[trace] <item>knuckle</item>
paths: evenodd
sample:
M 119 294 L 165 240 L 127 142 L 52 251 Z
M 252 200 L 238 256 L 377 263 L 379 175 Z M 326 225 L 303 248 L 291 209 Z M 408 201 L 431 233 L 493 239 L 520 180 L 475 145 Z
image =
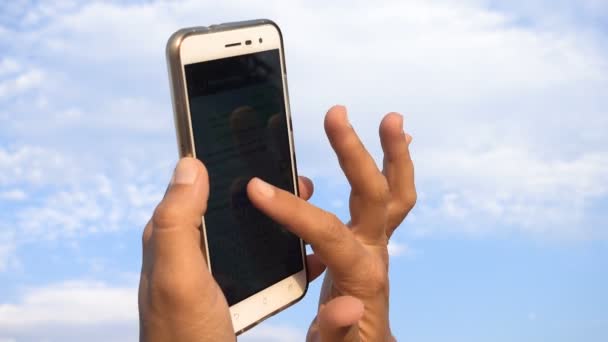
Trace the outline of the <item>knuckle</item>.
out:
M 154 277 L 151 288 L 151 292 L 152 298 L 157 305 L 161 308 L 175 312 L 180 312 L 192 305 L 192 304 L 196 299 L 196 294 L 198 289 L 193 288 L 190 284 L 173 280 L 167 277 Z
M 181 210 L 180 206 L 171 203 L 166 201 L 162 201 L 156 208 L 153 214 L 152 221 L 155 227 L 165 227 L 175 225 L 176 221 L 181 217 Z
M 403 206 L 406 211 L 407 212 L 408 212 L 413 209 L 417 201 L 417 195 L 416 191 L 412 191 L 412 192 L 407 193 L 405 197 Z
M 385 204 L 385 205 L 390 201 L 391 195 L 390 191 L 389 186 L 385 179 L 383 177 L 382 181 L 377 182 L 370 190 L 368 196 L 370 201 L 374 203 Z
M 417 195 L 415 191 L 404 194 L 401 198 L 396 198 L 394 205 L 395 211 L 400 217 L 404 218 L 414 207 L 417 201 Z
M 403 221 L 413 208 L 415 205 L 417 200 L 417 196 L 415 192 L 405 194 L 402 198 L 395 199 L 393 203 L 389 206 L 389 226 L 393 228 L 398 226 Z

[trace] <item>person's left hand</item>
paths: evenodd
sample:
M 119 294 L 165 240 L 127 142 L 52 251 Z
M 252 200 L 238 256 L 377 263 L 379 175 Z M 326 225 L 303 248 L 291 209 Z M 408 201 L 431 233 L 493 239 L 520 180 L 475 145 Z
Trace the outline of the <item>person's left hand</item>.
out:
M 145 341 L 234 341 L 235 337 L 227 303 L 222 292 L 209 271 L 201 243 L 201 233 L 200 228 L 207 205 L 209 190 L 208 174 L 203 164 L 195 158 L 182 158 L 176 166 L 173 177 L 165 195 L 145 228 L 143 235 L 143 260 L 139 290 L 140 340 Z M 305 177 L 299 177 L 300 198 L 307 199 L 311 197 L 313 189 L 312 182 Z M 310 276 L 312 280 L 321 273 L 323 266 L 313 265 Z

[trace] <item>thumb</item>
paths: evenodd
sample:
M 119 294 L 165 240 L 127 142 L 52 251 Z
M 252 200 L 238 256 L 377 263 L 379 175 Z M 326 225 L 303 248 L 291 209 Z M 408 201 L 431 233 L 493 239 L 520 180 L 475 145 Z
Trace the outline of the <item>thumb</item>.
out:
M 359 341 L 358 322 L 364 314 L 364 304 L 359 300 L 350 296 L 342 296 L 336 298 L 321 306 L 318 315 L 318 330 L 320 341 Z
M 149 226 L 149 232 L 144 232 L 144 246 L 150 245 L 155 258 L 171 256 L 177 258 L 187 251 L 200 251 L 200 228 L 202 221 L 202 217 L 206 209 L 209 192 L 208 176 L 205 166 L 198 160 L 190 157 L 179 160 L 165 195 L 156 208 Z
M 209 188 L 207 171 L 205 167 L 198 159 L 187 157 L 181 159 L 176 166 L 168 188 L 164 197 L 155 210 L 153 217 L 155 228 L 169 228 L 177 226 L 185 226 L 198 228 L 201 224 L 202 216 L 206 209 L 209 192 Z

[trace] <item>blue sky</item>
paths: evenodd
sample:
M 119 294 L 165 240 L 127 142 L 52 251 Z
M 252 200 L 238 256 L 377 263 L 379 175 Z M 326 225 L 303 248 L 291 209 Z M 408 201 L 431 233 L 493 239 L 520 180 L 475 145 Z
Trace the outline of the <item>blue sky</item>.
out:
M 136 289 L 141 256 L 140 239 L 142 228 L 167 185 L 177 154 L 164 56 L 164 42 L 177 28 L 264 17 L 274 19 L 283 28 L 299 171 L 316 181 L 315 203 L 347 219 L 347 186 L 322 130 L 322 115 L 336 102 L 348 106 L 352 122 L 377 160 L 382 159 L 376 130 L 383 113 L 396 110 L 405 114 L 407 130 L 412 134 L 419 203 L 391 241 L 391 324 L 399 341 L 603 341 L 608 340 L 608 85 L 608 5 L 602 0 L 560 1 L 410 0 L 405 1 L 349 2 L 227 1 L 147 2 L 13 1 L 0 4 L 0 341 L 131 341 L 137 337 Z M 318 288 L 316 283 L 302 302 L 244 334 L 243 341 L 301 341 L 313 315 Z

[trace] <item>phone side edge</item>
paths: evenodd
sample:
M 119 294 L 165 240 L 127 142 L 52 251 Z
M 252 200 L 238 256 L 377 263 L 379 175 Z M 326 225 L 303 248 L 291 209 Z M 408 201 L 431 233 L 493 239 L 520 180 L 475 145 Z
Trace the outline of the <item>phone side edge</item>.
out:
M 201 26 L 181 29 L 172 34 L 168 40 L 166 46 L 166 57 L 171 96 L 176 137 L 179 157 L 195 157 L 191 128 L 189 117 L 188 100 L 185 86 L 186 82 L 184 76 L 180 53 L 181 44 L 185 38 L 191 35 L 208 33 L 209 29 Z M 202 217 L 201 230 L 201 249 L 209 271 L 212 272 L 207 243 L 207 236 L 204 217 Z
M 274 26 L 278 33 L 280 40 L 281 50 L 280 48 L 282 63 L 282 79 L 284 87 L 285 104 L 286 108 L 288 130 L 291 147 L 291 157 L 293 165 L 295 183 L 294 188 L 295 195 L 299 198 L 299 174 L 297 166 L 297 161 L 295 147 L 295 137 L 292 119 L 291 104 L 287 75 L 287 64 L 285 56 L 285 48 L 283 34 L 277 23 L 269 19 L 262 19 L 261 21 L 267 24 Z M 309 290 L 308 267 L 307 260 L 306 243 L 301 237 L 300 240 L 301 250 L 304 270 L 305 286 L 301 296 L 291 303 L 290 302 L 289 306 L 293 305 L 303 299 Z
M 166 46 L 166 56 L 168 73 L 170 85 L 174 122 L 179 155 L 180 158 L 185 157 L 195 157 L 194 148 L 192 145 L 190 137 L 192 133 L 188 119 L 188 101 L 185 87 L 186 81 L 183 73 L 180 54 L 181 44 L 185 38 L 191 35 L 205 33 L 209 32 L 209 28 L 200 26 L 200 27 L 184 28 L 173 33 L 168 40 Z

